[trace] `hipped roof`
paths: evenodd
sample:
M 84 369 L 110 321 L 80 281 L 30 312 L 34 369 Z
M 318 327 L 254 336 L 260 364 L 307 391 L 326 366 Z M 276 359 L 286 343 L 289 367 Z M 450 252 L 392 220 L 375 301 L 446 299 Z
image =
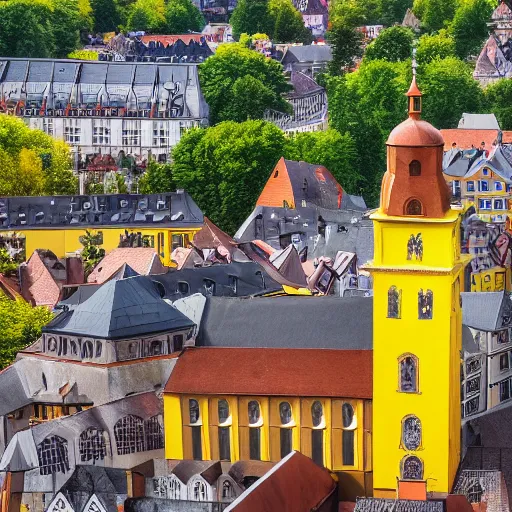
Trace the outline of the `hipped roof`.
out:
M 165 393 L 221 395 L 249 395 L 319 397 L 339 397 L 368 399 L 372 398 L 372 351 L 366 350 L 292 349 L 242 348 L 201 348 L 187 348 L 178 360 L 165 388 Z
M 508 326 L 503 324 L 502 317 L 504 312 L 508 314 L 512 308 L 512 297 L 510 292 L 503 291 L 501 292 L 481 292 L 477 293 L 469 292 L 461 292 L 463 317 L 463 324 L 473 328 L 485 331 L 495 331 Z
M 184 315 L 163 300 L 157 293 L 153 283 L 142 276 L 119 280 L 112 280 L 106 283 L 88 299 L 74 308 L 59 315 L 43 328 L 44 332 L 84 336 L 105 339 L 114 339 L 129 338 L 142 335 L 175 330 L 194 326 L 193 322 Z

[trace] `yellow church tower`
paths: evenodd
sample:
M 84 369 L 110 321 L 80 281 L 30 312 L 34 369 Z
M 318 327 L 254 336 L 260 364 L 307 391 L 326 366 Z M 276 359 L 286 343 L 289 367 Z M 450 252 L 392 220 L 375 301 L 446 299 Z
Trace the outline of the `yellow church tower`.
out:
M 450 193 L 442 174 L 443 140 L 441 133 L 421 118 L 421 95 L 414 77 L 408 94 L 409 118 L 394 129 L 387 140 L 387 171 L 383 177 L 379 210 L 372 215 L 375 235 L 374 261 L 368 266 L 374 277 L 373 435 L 374 493 L 376 497 L 424 499 L 428 496 L 440 497 L 451 490 L 460 459 L 461 418 L 460 399 L 460 358 L 462 321 L 460 293 L 463 266 L 460 255 L 460 211 L 450 208 Z

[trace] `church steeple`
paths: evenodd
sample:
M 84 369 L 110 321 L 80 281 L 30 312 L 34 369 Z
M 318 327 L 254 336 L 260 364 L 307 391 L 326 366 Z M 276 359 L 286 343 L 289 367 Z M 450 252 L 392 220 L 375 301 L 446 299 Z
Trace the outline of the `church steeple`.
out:
M 420 115 L 422 111 L 422 94 L 417 85 L 416 80 L 416 76 L 414 75 L 412 80 L 411 85 L 406 95 L 408 98 L 408 109 L 409 117 L 418 120 L 420 119 Z

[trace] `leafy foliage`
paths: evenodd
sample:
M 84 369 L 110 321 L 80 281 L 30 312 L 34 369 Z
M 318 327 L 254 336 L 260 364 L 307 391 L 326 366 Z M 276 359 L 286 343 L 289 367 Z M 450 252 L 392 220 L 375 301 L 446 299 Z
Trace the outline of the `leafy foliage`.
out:
M 71 166 L 68 146 L 62 141 L 58 141 L 38 130 L 33 130 L 29 128 L 18 118 L 0 114 L 0 195 L 9 195 L 74 194 L 77 190 L 77 181 L 70 170 Z
M 329 64 L 329 73 L 333 75 L 338 75 L 346 72 L 353 68 L 355 63 L 355 59 L 363 55 L 362 43 L 363 35 L 353 27 L 340 22 L 332 25 L 331 29 L 326 34 L 328 40 L 331 45 L 333 58 Z
M 419 40 L 417 46 L 417 51 L 416 56 L 417 60 L 420 65 L 427 64 L 436 59 L 442 59 L 455 56 L 455 42 L 445 29 L 444 29 L 433 35 L 427 34 L 422 35 Z
M 269 5 L 269 13 L 273 23 L 273 41 L 276 42 L 286 43 L 301 42 L 305 44 L 311 43 L 312 39 L 311 31 L 305 27 L 302 15 L 295 8 L 290 0 L 270 0 Z
M 137 0 L 132 10 L 128 20 L 128 30 L 140 30 L 152 33 L 160 33 L 165 32 L 166 26 L 166 22 L 164 13 L 165 9 L 164 0 Z
M 251 34 L 258 32 L 270 34 L 273 33 L 272 26 L 272 22 L 269 11 L 269 0 L 238 0 L 237 5 L 232 14 L 230 21 L 233 32 L 233 36 L 237 41 L 242 33 Z
M 205 23 L 203 16 L 197 7 L 189 0 L 168 0 L 165 11 L 166 27 L 167 33 L 174 34 L 179 34 L 186 33 L 189 31 L 199 31 L 204 27 Z
M 413 7 L 413 12 L 421 21 L 427 30 L 432 31 L 437 31 L 447 26 L 453 18 L 457 7 L 457 0 L 414 0 Z
M 91 0 L 91 6 L 93 10 L 95 23 L 94 24 L 94 29 L 96 32 L 103 33 L 116 30 L 121 21 L 121 11 L 115 0 Z
M 173 180 L 172 173 L 172 166 L 169 164 L 158 164 L 154 161 L 150 161 L 147 170 L 139 180 L 139 192 L 143 194 L 156 193 L 162 193 L 172 191 L 177 188 Z
M 484 42 L 488 35 L 487 21 L 489 20 L 493 10 L 494 5 L 488 0 L 461 0 L 460 4 L 457 9 L 450 27 L 450 32 L 455 40 L 455 50 L 458 57 L 462 59 L 479 53 Z
M 35 341 L 41 336 L 42 327 L 48 323 L 52 318 L 52 313 L 45 307 L 31 307 L 31 305 L 21 299 L 15 300 L 11 300 L 4 295 L 0 295 L 0 368 L 4 368 L 13 362 L 18 351 L 22 350 Z
M 413 3 L 412 0 L 382 0 L 381 5 L 381 13 L 380 20 L 384 25 L 389 26 L 393 25 L 395 23 L 401 23 L 404 18 L 406 12 L 408 8 L 411 8 Z
M 508 79 L 502 79 L 486 87 L 484 92 L 487 111 L 494 112 L 503 130 L 512 130 L 512 80 Z
M 98 53 L 94 51 L 88 50 L 77 50 L 70 53 L 66 56 L 70 59 L 83 60 L 90 60 L 88 61 L 98 60 Z
M 413 40 L 414 34 L 410 28 L 399 26 L 395 26 L 383 30 L 375 40 L 370 43 L 366 49 L 365 59 L 370 60 L 375 60 L 380 59 L 394 62 L 406 60 L 411 57 Z
M 269 108 L 281 111 L 288 111 L 289 105 L 280 95 L 290 89 L 283 74 L 281 64 L 245 47 L 238 43 L 219 45 L 215 55 L 207 59 L 200 67 L 200 81 L 203 94 L 210 108 L 210 118 L 212 125 L 225 120 L 243 121 L 253 118 L 260 118 L 265 110 Z
M 88 273 L 94 268 L 105 255 L 105 249 L 99 247 L 103 242 L 102 234 L 86 230 L 85 235 L 81 236 L 79 240 L 83 247 L 81 255 L 84 266 L 85 272 Z
M 5 247 L 0 247 L 0 272 L 2 275 L 9 276 L 15 273 L 17 269 L 19 264 L 9 253 Z

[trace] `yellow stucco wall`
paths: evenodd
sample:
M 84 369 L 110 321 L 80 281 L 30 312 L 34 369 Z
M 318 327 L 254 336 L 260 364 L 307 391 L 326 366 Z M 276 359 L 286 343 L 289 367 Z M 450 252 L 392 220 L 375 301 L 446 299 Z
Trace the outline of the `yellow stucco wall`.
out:
M 423 461 L 427 491 L 446 493 L 451 489 L 460 458 L 460 360 L 462 317 L 459 299 L 463 267 L 460 261 L 459 249 L 460 245 L 459 212 L 450 210 L 444 219 L 428 219 L 394 218 L 378 213 L 373 216 L 375 231 L 375 258 L 371 268 L 374 280 L 374 320 L 373 473 L 374 495 L 389 496 L 397 489 L 397 479 L 401 478 L 401 462 L 406 455 L 414 455 Z M 399 392 L 399 357 L 409 353 L 417 357 L 419 362 L 419 388 L 417 393 Z M 416 451 L 409 451 L 401 446 L 403 418 L 413 414 L 420 419 L 422 431 L 421 445 Z M 418 319 L 418 293 L 420 289 L 433 291 L 433 319 Z M 401 292 L 401 318 L 388 318 L 388 289 L 395 285 Z M 407 260 L 407 243 L 411 235 L 422 234 L 424 258 Z
M 191 448 L 184 445 L 191 442 L 183 432 L 189 425 L 187 404 L 191 398 L 198 401 L 201 413 L 202 456 L 204 460 L 216 460 L 214 443 L 216 439 L 212 430 L 217 428 L 214 412 L 218 400 L 225 399 L 229 402 L 230 417 L 227 423 L 230 427 L 231 462 L 248 459 L 249 447 L 241 447 L 241 429 L 247 428 L 247 403 L 252 400 L 257 400 L 260 405 L 262 422 L 261 427 L 261 461 L 279 461 L 279 435 L 272 436 L 272 428 L 280 429 L 275 420 L 279 413 L 279 403 L 286 400 L 291 404 L 293 421 L 292 434 L 292 449 L 311 455 L 305 451 L 302 437 L 311 435 L 307 417 L 311 412 L 311 403 L 316 400 L 321 401 L 324 409 L 324 437 L 323 450 L 325 467 L 334 471 L 371 471 L 371 464 L 365 463 L 365 443 L 371 442 L 371 434 L 365 427 L 365 409 L 363 400 L 315 398 L 248 396 L 209 396 L 164 394 L 165 457 L 169 459 L 179 459 L 190 458 Z M 332 435 L 336 427 L 339 432 L 341 425 L 333 425 L 333 408 L 338 406 L 337 421 L 341 422 L 341 405 L 347 401 L 353 406 L 356 419 L 354 466 L 342 466 L 341 445 L 334 442 Z M 334 448 L 338 450 L 338 454 L 333 453 Z
M 57 257 L 61 258 L 65 257 L 66 253 L 71 253 L 82 249 L 79 238 L 85 234 L 86 228 L 82 228 L 31 229 L 16 231 L 17 235 L 25 235 L 26 250 L 26 255 L 28 259 L 35 249 L 48 249 L 55 253 Z M 163 264 L 169 266 L 173 265 L 170 258 L 171 252 L 171 242 L 173 234 L 188 234 L 190 241 L 200 228 L 192 229 L 172 229 L 166 228 L 131 227 L 126 228 L 129 233 L 140 233 L 144 235 L 154 236 L 154 248 L 158 253 L 158 233 L 164 233 L 164 241 L 163 256 L 160 254 Z M 88 229 L 94 233 L 102 231 L 103 237 L 103 243 L 101 246 L 107 253 L 119 246 L 120 236 L 125 233 L 125 227 L 104 227 Z

